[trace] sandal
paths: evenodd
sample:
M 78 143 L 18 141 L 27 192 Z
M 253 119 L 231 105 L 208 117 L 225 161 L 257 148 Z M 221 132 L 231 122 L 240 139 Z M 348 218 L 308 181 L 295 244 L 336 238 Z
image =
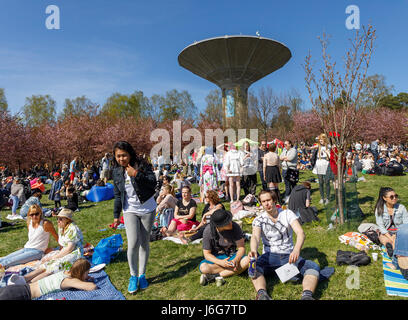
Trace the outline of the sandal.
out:
M 386 243 L 385 247 L 386 246 L 387 253 L 390 258 L 392 258 L 393 254 L 393 248 L 391 244 L 390 243 Z

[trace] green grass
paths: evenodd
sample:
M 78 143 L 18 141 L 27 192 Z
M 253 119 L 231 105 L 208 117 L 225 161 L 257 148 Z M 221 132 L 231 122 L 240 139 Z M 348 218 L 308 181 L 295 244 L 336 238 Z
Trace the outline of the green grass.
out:
M 204 287 L 200 286 L 198 264 L 203 258 L 201 244 L 184 246 L 168 241 L 156 241 L 151 243 L 151 251 L 146 274 L 150 286 L 144 291 L 131 296 L 127 292 L 129 273 L 126 252 L 126 234 L 124 230 L 109 230 L 101 232 L 97 230 L 105 228 L 113 221 L 113 200 L 103 202 L 80 204 L 81 211 L 73 215 L 84 236 L 84 241 L 96 246 L 100 239 L 120 232 L 124 240 L 124 250 L 105 269 L 115 287 L 125 295 L 127 300 L 152 299 L 169 300 L 202 299 L 252 300 L 255 296 L 255 291 L 246 273 L 228 279 L 224 286 L 218 288 L 214 283 Z M 321 221 L 302 226 L 307 236 L 301 254 L 305 258 L 315 261 L 322 267 L 328 266 L 335 267 L 335 272 L 329 281 L 319 283 L 315 296 L 319 299 L 330 300 L 363 300 L 404 299 L 386 295 L 384 284 L 381 259 L 366 266 L 360 267 L 360 289 L 347 289 L 346 282 L 351 273 L 346 273 L 346 266 L 337 266 L 335 262 L 337 250 L 354 250 L 340 242 L 337 237 L 348 231 L 357 231 L 358 224 L 350 224 L 327 231 L 327 218 L 322 205 L 318 204 L 320 198 L 317 183 L 312 183 L 312 204 L 318 208 Z M 401 203 L 408 206 L 408 176 L 394 177 L 365 175 L 366 181 L 357 183 L 360 207 L 366 215 L 364 222 L 375 222 L 373 210 L 380 186 L 392 186 L 400 196 Z M 15 226 L 0 229 L 0 257 L 25 246 L 27 239 L 27 233 L 24 221 L 18 221 Z M 269 292 L 274 299 L 299 299 L 302 289 L 301 284 L 282 283 L 275 277 L 267 280 Z M 300 178 L 302 182 L 314 176 L 310 172 L 302 172 Z M 41 200 L 45 207 L 53 207 L 46 194 Z M 3 209 L 0 213 L 3 221 L 10 211 Z M 251 233 L 251 226 L 243 224 L 244 231 Z M 198 204 L 198 217 L 201 218 L 202 204 Z M 198 185 L 193 185 L 193 193 L 198 192 Z M 51 246 L 56 247 L 56 241 L 51 238 Z M 51 219 L 56 227 L 55 217 Z M 230 203 L 225 203 L 228 210 Z M 281 184 L 281 191 L 285 187 Z M 250 243 L 246 243 L 247 249 Z

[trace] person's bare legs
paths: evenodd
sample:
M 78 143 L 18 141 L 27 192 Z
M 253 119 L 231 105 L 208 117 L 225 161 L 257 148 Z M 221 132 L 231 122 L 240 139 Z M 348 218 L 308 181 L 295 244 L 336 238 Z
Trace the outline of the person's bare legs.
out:
M 390 243 L 393 247 L 394 249 L 394 245 L 395 239 L 394 241 L 392 240 L 386 236 L 382 234 L 379 236 L 379 240 L 382 245 L 386 246 L 387 243 Z
M 266 280 L 264 276 L 265 275 L 259 275 L 258 277 L 254 278 L 251 279 L 253 284 L 256 291 L 257 292 L 261 289 L 265 290 L 266 292 Z
M 240 195 L 241 191 L 240 180 L 238 176 L 236 183 L 235 181 L 237 193 L 236 195 L 237 199 L 236 201 L 239 201 L 240 199 Z
M 175 233 L 177 229 L 177 225 L 175 221 L 171 221 L 170 226 L 169 224 L 168 228 L 164 227 L 161 229 L 161 231 L 163 235 L 169 237 L 173 235 Z
M 303 290 L 310 290 L 313 294 L 317 286 L 319 278 L 313 275 L 305 275 L 302 282 Z
M 229 181 L 229 185 L 230 201 L 233 202 L 234 200 L 234 189 L 235 185 L 234 181 L 234 177 L 228 177 Z
M 247 269 L 249 264 L 249 257 L 245 257 L 240 260 L 240 263 L 238 267 L 235 271 L 231 268 L 224 268 L 218 265 L 214 264 L 202 263 L 200 266 L 200 271 L 204 274 L 215 274 L 219 273 L 223 278 L 229 277 L 235 275 L 237 275 L 241 273 Z
M 46 272 L 46 269 L 44 268 L 39 268 L 31 272 L 24 276 L 24 278 L 27 283 L 31 282 L 35 282 L 51 274 L 51 273 Z

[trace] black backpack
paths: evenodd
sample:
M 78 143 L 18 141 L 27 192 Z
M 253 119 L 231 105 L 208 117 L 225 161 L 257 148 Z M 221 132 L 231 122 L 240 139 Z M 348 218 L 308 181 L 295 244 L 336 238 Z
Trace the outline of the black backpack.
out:
M 163 239 L 163 237 L 162 233 L 161 233 L 159 228 L 155 227 L 153 227 L 153 228 L 150 235 L 150 242 L 151 242 Z
M 379 238 L 379 231 L 377 230 L 369 229 L 366 231 L 362 233 L 367 236 L 369 240 L 371 240 L 374 244 L 379 245 L 381 245 Z
M 338 250 L 337 253 L 336 259 L 336 263 L 339 265 L 350 265 L 361 266 L 370 264 L 371 260 L 371 259 L 364 251 L 358 252 L 346 251 Z

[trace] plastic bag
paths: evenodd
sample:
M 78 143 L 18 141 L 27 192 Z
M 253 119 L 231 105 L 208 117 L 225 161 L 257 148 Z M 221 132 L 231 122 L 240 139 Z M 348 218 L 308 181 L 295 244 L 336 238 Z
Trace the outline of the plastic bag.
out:
M 366 236 L 358 232 L 349 232 L 345 234 L 340 236 L 339 237 L 340 242 L 351 246 L 361 251 L 366 250 L 372 249 L 376 249 L 377 246 Z
M 237 200 L 230 204 L 231 212 L 234 215 L 239 212 L 239 211 L 244 209 L 243 205 L 241 201 Z
M 92 256 L 92 264 L 97 265 L 103 263 L 108 264 L 114 258 L 116 254 L 120 251 L 123 244 L 123 240 L 121 234 L 115 234 L 109 237 L 101 239 L 100 241 L 94 249 L 94 252 Z

